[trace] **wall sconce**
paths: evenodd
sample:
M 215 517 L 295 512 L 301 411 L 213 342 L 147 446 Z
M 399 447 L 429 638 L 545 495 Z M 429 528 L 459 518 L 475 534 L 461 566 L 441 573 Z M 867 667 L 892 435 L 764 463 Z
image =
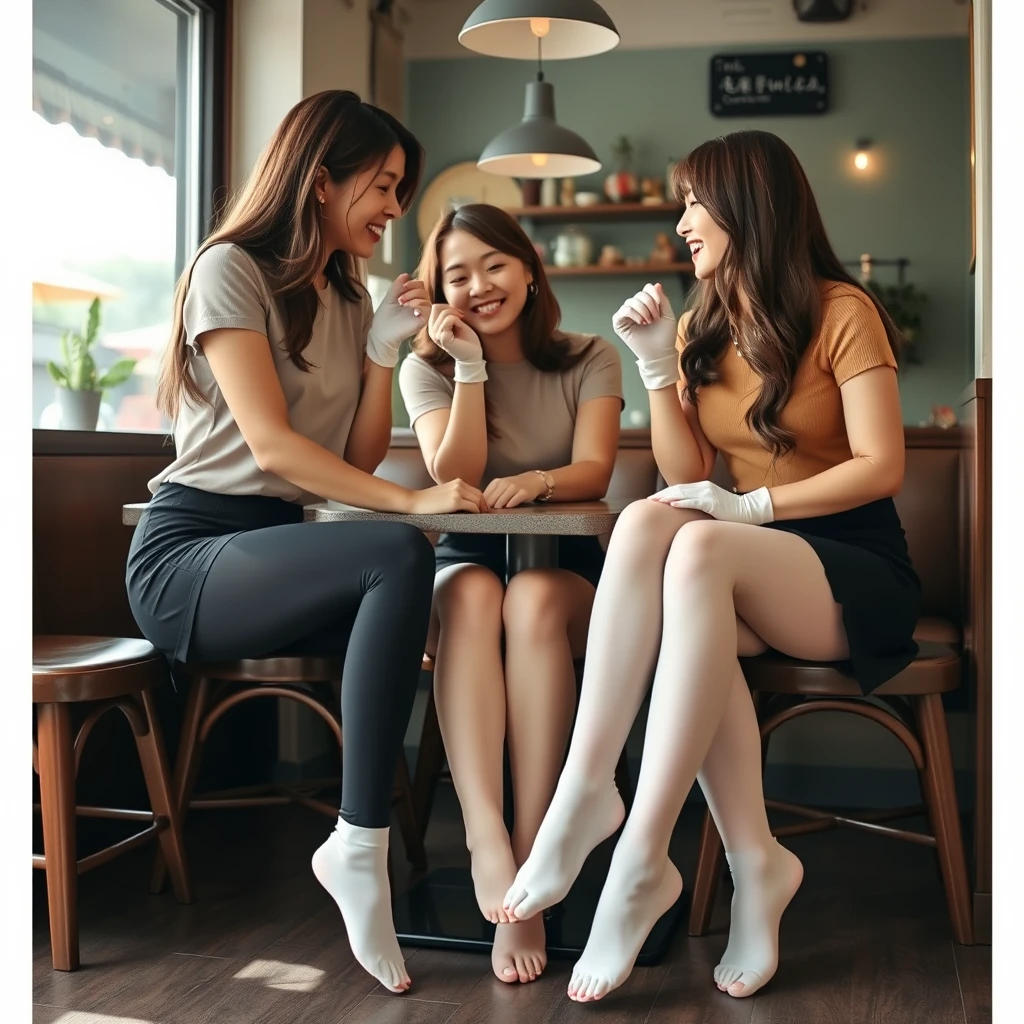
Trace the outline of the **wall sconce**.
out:
M 872 146 L 872 140 L 865 138 L 860 138 L 855 145 L 854 166 L 858 171 L 863 172 L 869 168 L 870 162 L 870 150 Z

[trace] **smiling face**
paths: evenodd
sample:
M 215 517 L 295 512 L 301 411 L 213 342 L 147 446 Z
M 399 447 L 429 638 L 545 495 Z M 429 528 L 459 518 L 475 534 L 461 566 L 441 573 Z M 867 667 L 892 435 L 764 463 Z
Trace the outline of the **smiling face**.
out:
M 713 277 L 727 250 L 731 240 L 725 230 L 717 224 L 705 207 L 695 198 L 691 189 L 687 188 L 683 195 L 686 209 L 676 228 L 677 234 L 684 239 L 689 249 L 694 266 L 695 277 L 699 280 Z
M 441 280 L 445 302 L 467 314 L 466 321 L 480 337 L 500 335 L 516 324 L 527 302 L 529 284 L 533 282 L 532 272 L 521 260 L 500 252 L 467 231 L 453 230 L 443 241 L 440 252 Z
M 316 190 L 322 216 L 326 253 L 342 250 L 356 257 L 371 258 L 388 222 L 401 216 L 402 210 L 396 191 L 405 174 L 406 165 L 405 154 L 401 147 L 395 145 L 382 165 L 375 164 L 338 183 L 331 181 L 326 169 L 321 167 L 317 175 Z

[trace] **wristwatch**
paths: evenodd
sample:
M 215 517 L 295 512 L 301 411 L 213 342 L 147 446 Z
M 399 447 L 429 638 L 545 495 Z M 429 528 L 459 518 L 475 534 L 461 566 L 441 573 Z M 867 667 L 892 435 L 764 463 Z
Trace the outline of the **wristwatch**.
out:
M 552 475 L 548 472 L 537 469 L 533 471 L 537 473 L 542 477 L 547 489 L 543 495 L 538 496 L 537 501 L 544 502 L 548 501 L 552 496 L 554 492 L 554 481 Z

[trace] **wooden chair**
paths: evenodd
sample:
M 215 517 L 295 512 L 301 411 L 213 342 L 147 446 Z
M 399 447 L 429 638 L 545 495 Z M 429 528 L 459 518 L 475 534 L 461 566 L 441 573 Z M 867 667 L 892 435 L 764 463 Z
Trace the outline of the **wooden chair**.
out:
M 432 686 L 428 694 L 415 771 L 412 797 L 415 819 L 421 839 L 425 839 L 437 784 L 441 782 L 452 783 L 451 775 L 445 763 L 443 740 L 439 725 Z M 624 748 L 616 767 L 615 781 L 628 811 L 632 798 L 632 789 L 627 756 Z M 433 673 L 434 660 L 425 653 L 422 662 L 423 671 Z M 577 682 L 579 685 L 582 662 L 577 662 Z
M 172 799 L 167 762 L 152 692 L 168 678 L 165 661 L 146 640 L 54 635 L 33 637 L 33 699 L 37 721 L 37 741 L 33 746 L 33 765 L 39 777 L 40 801 L 45 854 L 33 854 L 33 867 L 46 871 L 53 968 L 65 971 L 75 970 L 80 963 L 77 910 L 77 876 L 157 837 L 169 868 L 175 897 L 181 903 L 192 902 L 191 884 L 184 854 L 176 802 Z M 126 716 L 135 738 L 152 810 L 148 811 L 98 807 L 76 806 L 75 787 L 82 750 L 98 718 L 115 707 Z M 148 827 L 130 837 L 78 860 L 76 846 L 76 816 L 147 822 Z M 72 730 L 72 704 L 95 701 L 76 736 Z
M 193 793 L 203 750 L 213 726 L 232 708 L 250 699 L 279 698 L 295 701 L 312 709 L 328 724 L 340 749 L 343 742 L 342 724 L 337 710 L 342 670 L 341 659 L 291 656 L 248 659 L 223 663 L 190 663 L 185 666 L 190 680 L 174 774 L 174 797 L 183 821 L 190 809 L 262 806 L 294 802 L 336 820 L 338 813 L 337 803 L 315 799 L 319 791 L 337 785 L 337 779 L 310 780 L 286 784 L 273 784 L 194 797 Z M 417 868 L 425 868 L 426 858 L 415 815 L 408 767 L 403 750 L 398 759 L 393 799 L 408 860 Z M 153 886 L 161 888 L 167 875 L 164 861 L 158 855 L 153 867 Z
M 907 807 L 871 811 L 856 817 L 766 799 L 766 807 L 810 819 L 805 822 L 772 829 L 776 837 L 809 833 L 839 827 L 854 828 L 936 848 L 953 933 L 958 944 L 973 944 L 972 908 L 942 694 L 958 689 L 962 678 L 961 656 L 954 648 L 921 640 L 919 655 L 909 667 L 874 691 L 872 702 L 864 699 L 855 680 L 838 664 L 803 663 L 774 653 L 743 660 L 744 675 L 756 697 L 764 761 L 770 736 L 781 725 L 797 717 L 818 711 L 845 712 L 863 716 L 890 730 L 908 749 L 919 776 L 924 802 L 932 832 L 928 834 L 889 827 L 883 822 L 919 813 L 923 808 Z M 696 936 L 706 934 L 724 861 L 722 843 L 710 814 L 705 812 L 689 918 L 689 935 Z

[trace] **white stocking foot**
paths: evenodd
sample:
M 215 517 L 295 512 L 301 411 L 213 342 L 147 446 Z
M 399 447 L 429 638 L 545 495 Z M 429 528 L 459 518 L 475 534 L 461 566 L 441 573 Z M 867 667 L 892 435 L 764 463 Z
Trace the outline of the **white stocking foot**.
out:
M 771 979 L 778 966 L 779 928 L 782 915 L 803 880 L 803 865 L 796 856 L 773 840 L 769 849 L 726 853 L 734 883 L 728 945 L 721 961 L 714 971 L 714 978 L 719 989 L 735 997 L 745 997 L 753 994 Z
M 594 782 L 590 779 L 563 772 L 528 859 L 521 867 L 505 897 L 504 907 L 512 920 L 529 918 L 565 898 L 590 852 L 619 828 L 625 815 L 623 802 L 613 784 Z
M 318 880 L 333 898 L 341 911 L 353 954 L 362 967 L 388 989 L 396 993 L 407 991 L 411 983 L 397 939 L 393 923 L 387 867 L 388 829 L 360 828 L 339 819 L 337 828 L 312 856 L 312 869 Z

